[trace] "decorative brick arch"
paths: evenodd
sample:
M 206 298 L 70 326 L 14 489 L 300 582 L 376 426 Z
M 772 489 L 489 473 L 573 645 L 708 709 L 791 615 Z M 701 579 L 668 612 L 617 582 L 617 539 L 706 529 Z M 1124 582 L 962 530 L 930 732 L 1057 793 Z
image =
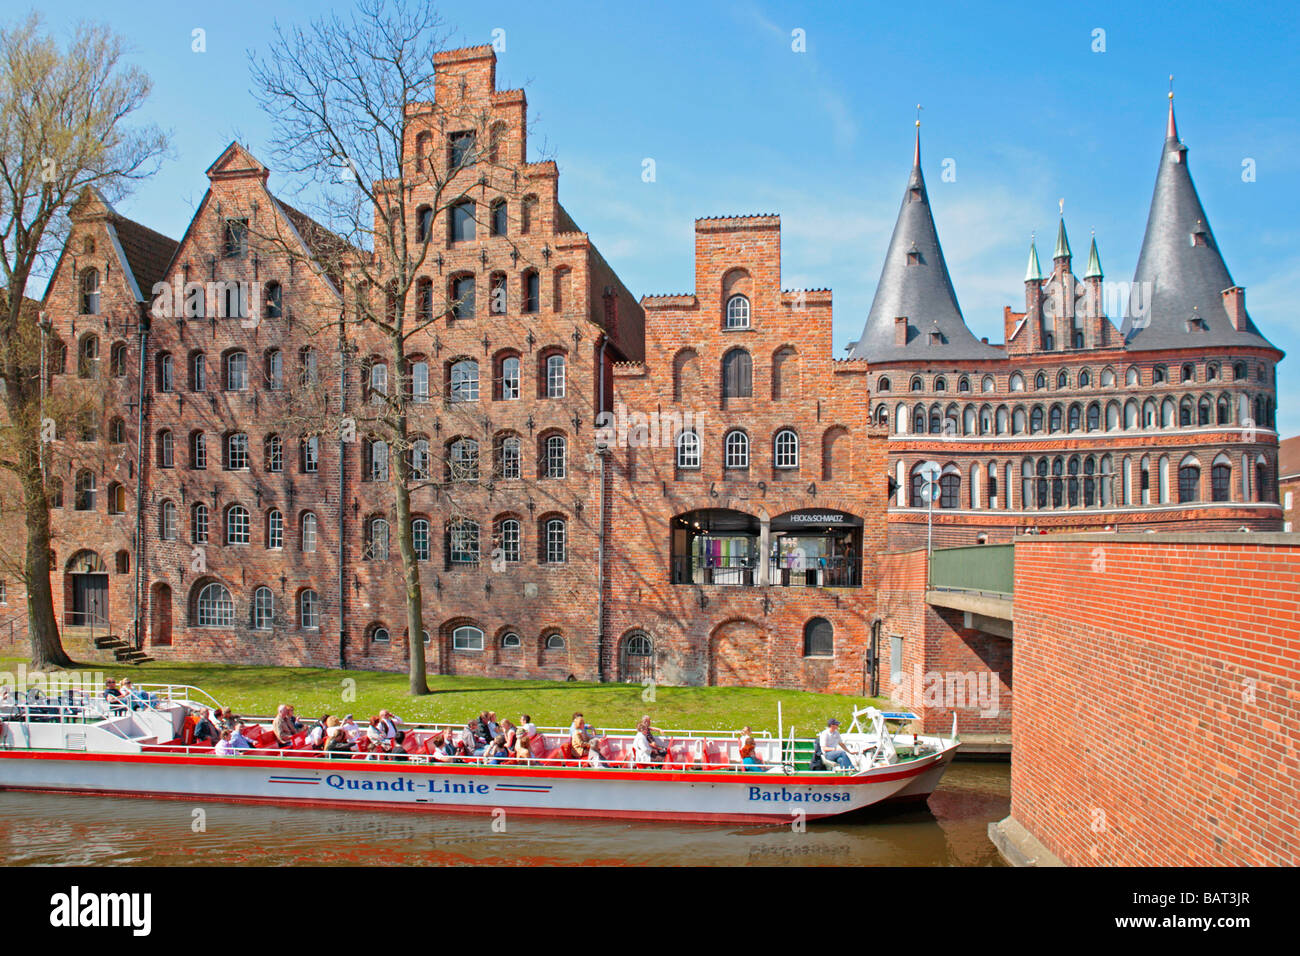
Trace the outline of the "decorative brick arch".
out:
M 757 622 L 744 618 L 731 618 L 718 625 L 710 632 L 708 658 L 708 686 L 764 686 L 769 683 L 771 646 L 770 636 L 766 628 Z

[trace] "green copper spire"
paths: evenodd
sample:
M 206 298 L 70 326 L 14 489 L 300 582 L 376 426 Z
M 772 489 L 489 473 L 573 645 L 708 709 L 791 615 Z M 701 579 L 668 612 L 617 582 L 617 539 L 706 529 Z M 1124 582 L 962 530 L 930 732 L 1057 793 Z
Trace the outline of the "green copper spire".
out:
M 1024 282 L 1039 281 L 1043 279 L 1036 249 L 1036 244 L 1031 237 L 1031 248 L 1026 275 Z
M 1103 275 L 1099 260 L 1099 256 L 1096 242 L 1094 234 L 1091 244 L 1088 259 L 1087 267 L 1084 278 L 1086 279 L 1095 278 L 1102 278 Z
M 1071 253 L 1062 216 L 1059 226 L 1057 239 L 1053 257 L 1055 259 L 1071 257 Z

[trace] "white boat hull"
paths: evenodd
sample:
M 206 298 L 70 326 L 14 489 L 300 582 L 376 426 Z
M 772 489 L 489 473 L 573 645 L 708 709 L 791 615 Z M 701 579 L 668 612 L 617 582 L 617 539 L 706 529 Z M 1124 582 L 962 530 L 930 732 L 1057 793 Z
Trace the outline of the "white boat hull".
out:
M 0 751 L 0 789 L 42 790 L 166 798 L 444 812 L 495 813 L 741 823 L 787 823 L 802 810 L 807 820 L 837 816 L 893 799 L 923 797 L 933 790 L 955 750 L 955 745 L 936 754 L 855 774 L 607 769 L 493 766 L 247 755 L 234 757 L 153 753 L 123 754 L 12 750 Z

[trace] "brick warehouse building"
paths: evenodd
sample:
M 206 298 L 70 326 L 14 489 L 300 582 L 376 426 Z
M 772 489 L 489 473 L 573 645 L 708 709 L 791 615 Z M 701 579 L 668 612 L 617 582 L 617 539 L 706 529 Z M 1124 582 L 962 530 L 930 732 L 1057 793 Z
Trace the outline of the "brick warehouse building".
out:
M 512 182 L 488 181 L 476 201 L 494 210 L 471 237 L 445 221 L 410 224 L 447 237 L 428 282 L 469 304 L 413 347 L 401 372 L 385 368 L 377 342 L 340 325 L 337 278 L 301 265 L 330 235 L 267 190 L 269 170 L 235 143 L 209 169 L 210 188 L 180 244 L 129 222 L 93 195 L 84 202 L 43 304 L 68 357 L 53 369 L 52 388 L 103 382 L 100 421 L 54 444 L 57 593 L 71 622 L 102 614 L 114 631 L 128 634 L 139 575 L 143 645 L 150 655 L 400 669 L 406 657 L 400 564 L 386 537 L 394 516 L 385 449 L 284 430 L 287 382 L 314 381 L 345 409 L 361 408 L 391 380 L 433 382 L 415 416 L 431 461 L 463 463 L 495 478 L 414 491 L 430 668 L 440 672 L 696 683 L 756 683 L 855 692 L 865 689 L 870 645 L 892 671 L 889 632 L 901 632 L 900 665 L 984 667 L 998 674 L 1010 702 L 1007 642 L 936 608 L 907 609 L 918 591 L 915 553 L 880 556 L 923 540 L 926 512 L 911 503 L 913 464 L 933 456 L 946 466 L 935 517 L 937 542 L 1003 540 L 1022 528 L 1146 527 L 1178 518 L 1181 528 L 1277 527 L 1274 366 L 1282 355 L 1256 332 L 1208 230 L 1171 120 L 1138 277 L 1157 291 L 1143 325 L 1122 331 L 1099 312 L 1102 284 L 1094 246 L 1079 305 L 1059 317 L 1047 306 L 1076 285 L 1063 223 L 1051 277 L 1032 270 L 1025 315 L 1009 313 L 1007 346 L 988 346 L 966 330 L 938 243 L 917 153 L 868 323 L 848 361 L 831 361 L 831 294 L 780 289 L 780 220 L 766 216 L 698 220 L 694 293 L 635 300 L 558 202 L 555 164 L 527 162 L 523 92 L 496 90 L 493 51 L 480 47 L 441 54 L 439 97 L 464 97 L 487 119 L 476 129 L 441 130 L 408 109 L 411 149 L 444 163 L 456 137 L 472 133 L 497 145 Z M 244 280 L 278 284 L 277 312 L 254 328 L 211 318 L 145 320 L 153 282 Z M 268 230 L 301 242 L 298 258 L 257 244 Z M 600 412 L 613 414 L 614 442 L 602 453 L 593 441 Z M 1191 298 L 1171 298 L 1161 276 L 1196 277 Z M 924 404 L 924 438 L 913 426 Z
M 1179 140 L 1171 101 L 1153 198 L 1133 286 L 1114 290 L 1127 304 L 1119 329 L 1105 311 L 1108 295 L 1094 238 L 1082 282 L 1075 277 L 1064 218 L 1059 225 L 1050 272 L 1044 274 L 1031 243 L 1023 312 L 1004 310 L 1005 342 L 1000 347 L 975 338 L 964 322 L 939 243 L 920 166 L 919 136 L 904 199 L 865 328 L 849 354 L 869 362 L 874 421 L 889 426 L 890 473 L 897 489 L 889 511 L 891 548 L 925 543 L 928 517 L 918 466 L 932 458 L 943 468 L 933 519 L 936 545 L 1004 541 L 1027 530 L 1281 529 L 1277 489 L 1276 365 L 1283 355 L 1263 337 L 1245 310 L 1245 290 L 1233 283 L 1189 175 L 1186 146 Z

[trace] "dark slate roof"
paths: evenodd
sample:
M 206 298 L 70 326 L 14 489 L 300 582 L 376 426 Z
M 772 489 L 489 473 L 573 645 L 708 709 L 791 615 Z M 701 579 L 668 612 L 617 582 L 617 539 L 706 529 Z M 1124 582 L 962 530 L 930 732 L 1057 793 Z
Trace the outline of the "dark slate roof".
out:
M 918 131 L 914 161 L 873 302 L 862 334 L 849 352 L 849 358 L 880 362 L 1003 358 L 1005 353 L 979 341 L 967 328 L 961 313 L 939 242 L 921 169 Z M 895 346 L 895 317 L 908 317 L 908 339 L 904 346 Z M 942 337 L 941 344 L 931 344 L 931 333 L 938 331 Z M 909 253 L 914 253 L 915 262 L 909 263 Z
M 1121 328 L 1129 350 L 1144 350 L 1181 347 L 1272 346 L 1248 318 L 1246 331 L 1235 330 L 1223 303 L 1222 292 L 1234 286 L 1190 176 L 1187 148 L 1178 138 L 1171 100 L 1165 141 L 1129 304 Z M 1146 316 L 1133 315 L 1139 294 L 1150 301 Z M 1209 327 L 1205 332 L 1189 328 L 1189 320 L 1199 317 Z M 1193 236 L 1199 235 L 1204 244 L 1194 244 Z
M 115 213 L 110 219 L 127 262 L 146 301 L 150 299 L 154 284 L 164 280 L 169 265 L 179 245 L 177 241 Z

